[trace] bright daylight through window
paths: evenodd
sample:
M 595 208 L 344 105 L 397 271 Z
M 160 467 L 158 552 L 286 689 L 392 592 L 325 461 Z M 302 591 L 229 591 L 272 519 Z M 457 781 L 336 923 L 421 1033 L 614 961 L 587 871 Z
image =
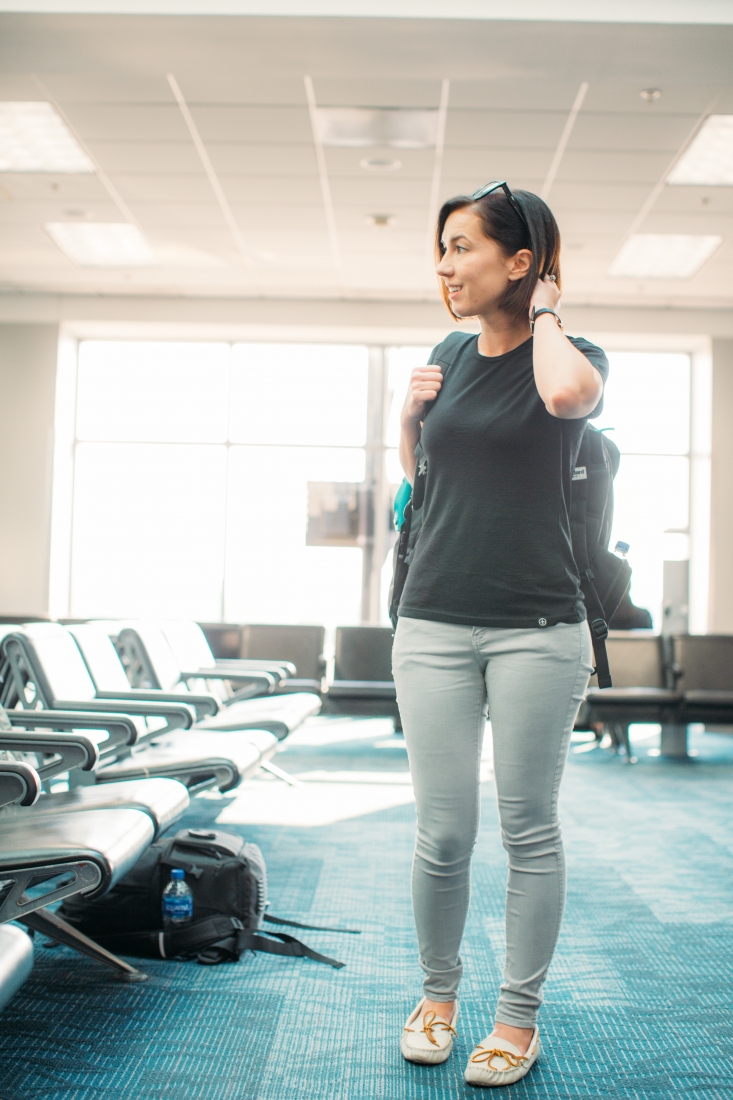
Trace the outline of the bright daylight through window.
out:
M 73 493 L 67 494 L 71 504 L 69 590 L 60 601 L 72 617 L 189 616 L 201 621 L 358 623 L 361 619 L 363 575 L 360 545 L 307 545 L 309 483 L 362 483 L 366 468 L 369 349 L 363 346 L 83 341 L 79 346 L 72 456 Z M 660 626 L 663 560 L 689 556 L 690 356 L 683 354 L 612 352 L 610 382 L 598 427 L 607 428 L 623 454 L 616 485 L 616 516 L 612 538 L 630 542 L 634 602 L 651 610 L 656 628 Z M 400 410 L 411 370 L 427 361 L 428 347 L 389 348 L 383 376 L 389 412 L 379 447 L 392 493 L 402 479 L 397 452 Z M 391 569 L 390 534 L 376 551 L 383 561 L 381 617 L 386 622 L 386 594 Z

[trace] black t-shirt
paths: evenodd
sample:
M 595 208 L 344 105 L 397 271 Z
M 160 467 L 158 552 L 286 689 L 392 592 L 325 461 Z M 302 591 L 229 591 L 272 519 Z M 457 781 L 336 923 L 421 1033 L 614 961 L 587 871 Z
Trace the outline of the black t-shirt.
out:
M 451 361 L 444 373 L 443 386 L 424 421 L 421 443 L 428 460 L 422 526 L 398 611 L 402 616 L 474 626 L 527 628 L 584 621 L 586 614 L 571 546 L 568 505 L 573 468 L 587 418 L 561 419 L 548 413 L 534 383 L 532 338 L 502 356 L 486 357 L 478 353 L 478 338 L 453 334 L 432 352 L 430 363 Z M 570 338 L 606 381 L 609 363 L 603 351 L 583 338 Z M 601 414 L 603 398 L 590 417 Z

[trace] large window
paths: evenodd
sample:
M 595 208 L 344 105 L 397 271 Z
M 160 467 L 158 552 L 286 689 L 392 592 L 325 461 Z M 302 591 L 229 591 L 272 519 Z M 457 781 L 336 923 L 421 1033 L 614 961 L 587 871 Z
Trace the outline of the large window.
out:
M 363 346 L 84 341 L 79 345 L 77 375 L 66 365 L 59 377 L 61 408 L 69 410 L 68 489 L 63 491 L 64 450 L 57 450 L 55 526 L 65 532 L 69 570 L 54 564 L 57 612 L 79 617 L 190 616 L 200 620 L 347 623 L 386 620 L 386 593 L 391 571 L 391 532 L 384 516 L 374 527 L 372 545 L 307 545 L 308 483 L 364 483 L 380 516 L 402 478 L 398 457 L 399 415 L 411 370 L 427 361 L 429 346 L 370 348 Z M 613 352 L 603 415 L 596 422 L 622 450 L 612 541 L 628 541 L 634 574 L 632 597 L 661 623 L 663 560 L 690 556 L 691 359 L 687 354 Z
M 611 352 L 609 382 L 605 396 L 603 414 L 594 422 L 599 428 L 609 427 L 608 435 L 618 446 L 622 456 L 615 484 L 615 511 L 611 547 L 619 539 L 630 544 L 629 559 L 633 569 L 631 595 L 634 603 L 651 611 L 657 629 L 661 626 L 663 560 L 687 560 L 690 555 L 690 422 L 691 360 L 687 354 Z
M 359 622 L 362 570 L 360 548 L 305 546 L 308 481 L 362 482 L 364 476 L 367 394 L 367 348 L 356 346 L 185 344 L 87 341 L 79 344 L 69 606 L 71 616 L 190 616 L 201 620 Z

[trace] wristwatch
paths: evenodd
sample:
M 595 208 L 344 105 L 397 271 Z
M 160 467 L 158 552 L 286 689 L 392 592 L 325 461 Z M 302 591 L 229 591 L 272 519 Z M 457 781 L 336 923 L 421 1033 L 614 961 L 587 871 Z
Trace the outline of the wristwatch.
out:
M 563 327 L 563 323 L 559 315 L 553 310 L 548 307 L 543 307 L 539 309 L 533 308 L 530 317 L 530 328 L 533 335 L 534 332 L 535 322 L 537 318 L 543 314 L 552 314 L 556 319 L 557 324 L 562 331 Z

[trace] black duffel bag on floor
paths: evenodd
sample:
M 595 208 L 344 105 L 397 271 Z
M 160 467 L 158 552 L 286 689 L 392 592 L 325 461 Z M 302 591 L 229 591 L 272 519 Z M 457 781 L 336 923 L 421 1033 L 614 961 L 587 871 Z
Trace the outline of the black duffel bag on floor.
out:
M 196 958 L 199 963 L 210 965 L 237 960 L 245 950 L 295 957 L 307 957 L 340 969 L 345 964 L 319 953 L 288 934 L 275 931 L 262 935 L 262 921 L 281 926 L 355 934 L 355 930 L 328 928 L 304 924 L 267 915 L 267 880 L 265 863 L 259 848 L 238 836 L 217 830 L 185 829 L 152 845 L 130 871 L 100 900 L 86 902 L 80 894 L 65 900 L 58 914 L 81 932 L 114 953 L 149 958 Z M 164 930 L 162 919 L 162 896 L 173 868 L 182 868 L 193 897 L 193 922 L 173 930 Z

